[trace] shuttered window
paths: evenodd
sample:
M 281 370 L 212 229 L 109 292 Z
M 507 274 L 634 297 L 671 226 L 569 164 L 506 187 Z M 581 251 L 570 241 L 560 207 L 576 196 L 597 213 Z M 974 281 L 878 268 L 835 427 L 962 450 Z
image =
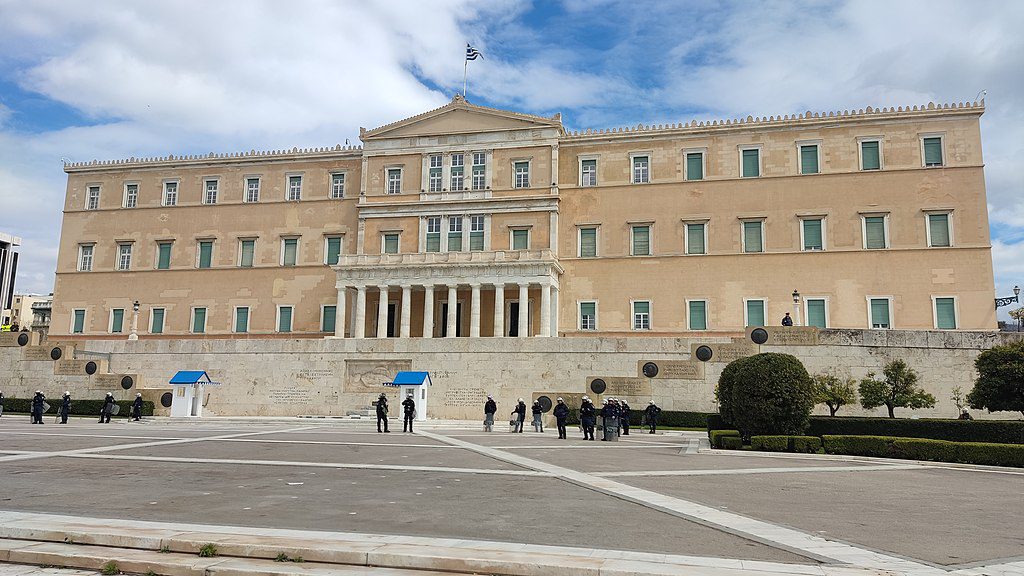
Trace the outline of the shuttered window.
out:
M 470 251 L 480 251 L 484 250 L 485 244 L 485 218 L 481 215 L 470 217 L 470 228 L 469 247 Z
M 212 257 L 213 241 L 201 241 L 199 244 L 199 249 L 198 268 L 210 268 L 212 263 Z
M 399 251 L 399 234 L 384 234 L 383 253 L 388 254 L 397 254 Z
M 747 149 L 742 151 L 742 177 L 759 177 L 759 149 Z
M 706 254 L 705 237 L 705 228 L 706 224 L 701 223 L 686 224 L 687 241 L 686 250 L 687 254 Z
M 580 257 L 597 257 L 597 228 L 580 228 Z
M 924 157 L 925 166 L 943 166 L 942 137 L 929 137 L 923 139 Z
M 462 251 L 462 217 L 450 217 L 449 220 L 448 245 L 447 250 L 450 252 Z
M 73 311 L 73 323 L 72 332 L 77 334 L 79 333 L 83 333 L 84 327 L 85 314 L 85 310 L 81 309 L 77 309 Z
M 743 222 L 743 246 L 744 252 L 751 253 L 756 253 L 763 252 L 763 222 L 758 221 L 752 222 Z
M 326 242 L 326 264 L 331 265 L 337 265 L 340 259 L 341 247 L 341 237 L 327 237 Z
M 704 176 L 703 171 L 703 153 L 700 152 L 686 153 L 686 180 L 690 181 L 703 180 Z
M 800 148 L 801 170 L 801 174 L 815 174 L 819 172 L 818 159 L 818 145 L 802 145 Z
M 282 265 L 287 266 L 295 266 L 297 259 L 297 247 L 298 239 L 290 238 L 292 239 L 284 239 L 283 244 Z
M 336 306 L 330 305 L 323 307 L 321 326 L 321 332 L 334 333 L 336 329 Z
M 290 306 L 282 306 L 279 308 L 278 321 L 278 332 L 292 332 L 292 318 L 293 308 Z
M 936 326 L 939 329 L 957 329 L 954 298 L 949 297 L 947 298 L 935 298 Z
M 861 142 L 862 170 L 880 170 L 881 166 L 880 151 L 880 145 L 879 141 L 866 141 Z
M 165 270 L 169 268 L 171 253 L 172 243 L 168 242 L 158 243 L 158 256 L 157 269 Z
M 932 247 L 949 247 L 951 244 L 950 240 L 949 219 L 949 214 L 928 214 L 929 236 L 929 245 Z
M 249 313 L 249 307 L 238 307 L 235 311 L 235 319 L 234 332 L 239 333 L 245 333 L 248 331 Z
M 192 333 L 205 333 L 206 317 L 206 308 L 194 308 L 193 310 Z
M 650 226 L 632 226 L 632 255 L 637 256 L 646 256 L 651 254 L 650 249 Z
M 885 216 L 878 216 L 874 217 L 864 217 L 865 248 L 870 249 L 882 249 L 887 248 L 885 225 Z
M 512 250 L 527 250 L 529 247 L 529 231 L 525 229 L 512 230 Z
M 439 217 L 431 217 L 427 218 L 426 244 L 425 248 L 426 252 L 440 252 L 441 228 L 441 218 Z
M 749 300 L 746 302 L 747 326 L 765 326 L 765 305 L 763 300 Z
M 889 312 L 889 300 L 885 298 L 870 299 L 871 328 L 878 328 L 887 329 L 891 327 Z
M 165 310 L 162 308 L 154 308 L 151 312 L 151 322 L 150 333 L 157 334 L 163 333 L 164 327 Z
M 124 309 L 112 309 L 111 326 L 111 333 L 120 333 L 123 331 L 124 315 Z
M 807 325 L 823 329 L 826 328 L 826 304 L 824 299 L 806 299 L 807 315 Z
M 596 330 L 596 302 L 580 302 L 580 330 Z
M 241 242 L 240 265 L 242 267 L 252 267 L 254 263 L 254 254 L 255 240 L 242 240 Z
M 706 311 L 706 301 L 690 301 L 688 304 L 688 312 L 689 330 L 707 330 Z
M 633 330 L 650 330 L 650 302 L 646 301 L 638 301 L 633 303 Z
M 822 219 L 807 219 L 802 221 L 803 231 L 803 250 L 807 251 L 812 250 L 823 250 L 822 225 Z

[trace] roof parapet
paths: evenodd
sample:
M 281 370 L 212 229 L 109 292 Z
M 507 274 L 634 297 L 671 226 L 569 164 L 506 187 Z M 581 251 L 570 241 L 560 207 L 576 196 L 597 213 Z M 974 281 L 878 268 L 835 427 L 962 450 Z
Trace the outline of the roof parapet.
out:
M 259 160 L 284 158 L 331 156 L 347 152 L 362 152 L 362 146 L 356 145 L 339 145 L 332 147 L 325 147 L 303 148 L 294 147 L 290 150 L 278 150 L 219 153 L 211 152 L 204 155 L 174 155 L 120 159 L 116 160 L 96 160 L 81 162 L 64 162 L 64 168 L 66 172 L 99 168 L 104 169 L 109 168 L 132 167 L 173 163 L 178 164 L 185 162 L 212 163 L 219 161 L 234 161 Z

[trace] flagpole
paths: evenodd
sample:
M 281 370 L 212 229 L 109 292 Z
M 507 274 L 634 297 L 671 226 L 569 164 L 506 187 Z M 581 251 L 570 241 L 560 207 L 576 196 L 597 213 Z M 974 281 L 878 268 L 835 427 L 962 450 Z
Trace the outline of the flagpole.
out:
M 464 59 L 464 83 L 463 98 L 466 98 L 467 87 L 468 71 L 468 59 Z

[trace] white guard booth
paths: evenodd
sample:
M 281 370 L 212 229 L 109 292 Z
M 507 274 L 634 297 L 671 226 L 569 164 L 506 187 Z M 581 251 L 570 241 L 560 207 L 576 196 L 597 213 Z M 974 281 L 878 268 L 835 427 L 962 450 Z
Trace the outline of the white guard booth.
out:
M 219 383 L 211 381 L 207 373 L 201 370 L 191 371 L 178 371 L 171 379 L 169 383 L 172 387 L 173 393 L 170 415 L 172 417 L 202 417 L 204 392 L 207 386 L 218 386 Z
M 400 415 L 404 412 L 401 404 L 411 392 L 416 405 L 416 421 L 423 421 L 427 419 L 427 411 L 428 387 L 431 383 L 429 373 L 425 371 L 404 371 L 397 373 L 392 382 L 386 382 L 385 385 L 399 387 L 399 396 L 396 414 Z

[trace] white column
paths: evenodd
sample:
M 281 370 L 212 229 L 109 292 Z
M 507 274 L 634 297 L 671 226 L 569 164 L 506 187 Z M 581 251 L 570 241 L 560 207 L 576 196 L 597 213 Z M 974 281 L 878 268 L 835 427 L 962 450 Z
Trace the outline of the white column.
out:
M 551 337 L 558 337 L 559 333 L 559 326 L 558 322 L 559 316 L 559 289 L 556 287 L 552 287 L 551 304 L 550 317 L 551 315 Z
M 494 337 L 504 337 L 504 283 L 495 284 L 494 309 Z
M 365 338 L 365 321 L 366 295 L 367 286 L 361 285 L 356 287 L 357 293 L 354 317 L 355 324 L 353 337 L 359 339 Z
M 551 316 L 550 312 L 551 290 L 551 285 L 546 282 L 541 285 L 541 300 L 539 313 L 540 317 L 540 337 L 550 337 L 550 332 Z
M 475 338 L 480 338 L 480 333 L 481 316 L 480 309 L 481 287 L 480 284 L 471 284 L 471 306 L 470 329 L 470 337 Z
M 389 286 L 385 285 L 380 286 L 379 295 L 377 327 L 376 338 L 387 338 L 388 305 L 388 292 Z
M 409 338 L 410 334 L 411 320 L 411 310 L 412 306 L 411 295 L 411 285 L 402 285 L 401 313 L 400 338 Z
M 519 299 L 518 322 L 518 331 L 519 337 L 528 337 L 528 295 L 529 283 L 519 283 Z
M 423 338 L 432 338 L 434 326 L 434 284 L 429 284 L 425 286 L 423 321 Z
M 457 285 L 448 285 L 447 308 L 447 333 L 446 337 L 453 338 L 456 336 L 456 329 L 457 293 Z
M 335 324 L 335 336 L 340 337 L 345 337 L 346 305 L 346 297 L 347 285 L 337 289 L 336 313 Z

